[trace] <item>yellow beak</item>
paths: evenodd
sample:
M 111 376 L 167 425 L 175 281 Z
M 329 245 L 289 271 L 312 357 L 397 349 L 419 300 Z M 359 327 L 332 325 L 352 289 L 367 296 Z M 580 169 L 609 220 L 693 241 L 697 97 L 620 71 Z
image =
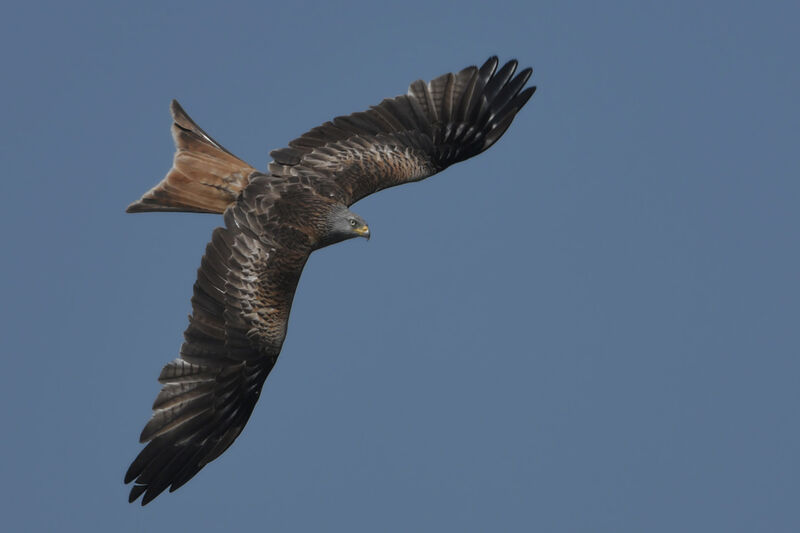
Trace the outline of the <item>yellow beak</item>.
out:
M 362 226 L 354 229 L 354 232 L 358 234 L 359 236 L 364 237 L 368 239 L 370 238 L 370 231 L 367 225 Z

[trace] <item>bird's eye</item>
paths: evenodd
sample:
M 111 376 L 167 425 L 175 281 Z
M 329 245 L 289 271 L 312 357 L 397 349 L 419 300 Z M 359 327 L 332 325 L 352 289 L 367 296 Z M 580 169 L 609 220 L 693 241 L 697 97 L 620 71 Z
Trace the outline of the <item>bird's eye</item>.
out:
M 350 219 L 350 224 L 352 227 L 356 227 L 357 225 L 357 223 L 355 219 Z

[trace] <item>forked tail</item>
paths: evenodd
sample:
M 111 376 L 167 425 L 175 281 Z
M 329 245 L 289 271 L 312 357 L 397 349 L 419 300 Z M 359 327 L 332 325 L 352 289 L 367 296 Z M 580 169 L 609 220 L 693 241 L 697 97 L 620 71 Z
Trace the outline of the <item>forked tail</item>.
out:
M 249 182 L 251 175 L 259 171 L 232 154 L 211 138 L 190 118 L 177 101 L 173 99 L 171 106 L 173 124 L 171 129 L 176 148 L 172 167 L 161 182 L 128 207 L 126 211 L 130 213 L 154 211 L 173 211 L 215 213 L 223 213 L 228 206 L 235 201 L 239 193 Z

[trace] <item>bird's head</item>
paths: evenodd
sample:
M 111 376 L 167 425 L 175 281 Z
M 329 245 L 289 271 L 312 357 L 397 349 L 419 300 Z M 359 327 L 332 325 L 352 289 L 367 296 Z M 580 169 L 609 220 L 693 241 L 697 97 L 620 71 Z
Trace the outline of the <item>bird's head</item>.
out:
M 370 230 L 363 218 L 352 212 L 344 206 L 338 205 L 328 213 L 324 234 L 320 240 L 318 247 L 322 247 L 356 237 L 370 238 Z

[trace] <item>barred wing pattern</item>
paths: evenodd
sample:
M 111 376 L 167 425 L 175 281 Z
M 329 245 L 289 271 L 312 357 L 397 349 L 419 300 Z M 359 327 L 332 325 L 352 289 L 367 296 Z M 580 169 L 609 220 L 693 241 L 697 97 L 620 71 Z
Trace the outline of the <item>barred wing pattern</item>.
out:
M 135 481 L 129 496 L 131 503 L 143 494 L 142 505 L 146 504 L 167 488 L 173 491 L 187 482 L 207 464 L 225 451 L 242 431 L 254 408 L 265 380 L 275 363 L 284 340 L 291 304 L 300 275 L 311 250 L 305 234 L 270 219 L 269 213 L 291 186 L 285 183 L 277 185 L 278 189 L 260 186 L 259 180 L 274 181 L 267 177 L 255 178 L 236 205 L 225 212 L 225 228 L 216 228 L 202 260 L 192 298 L 192 312 L 179 358 L 166 365 L 158 378 L 163 386 L 153 405 L 154 414 L 140 435 L 141 442 L 149 442 L 127 470 L 125 482 Z
M 271 152 L 270 172 L 277 176 L 322 176 L 333 180 L 342 190 L 340 200 L 349 205 L 368 195 L 385 188 L 426 178 L 457 162 L 473 157 L 491 147 L 506 131 L 517 113 L 534 93 L 535 86 L 523 88 L 533 72 L 528 68 L 513 76 L 518 63 L 513 59 L 497 70 L 498 58 L 492 57 L 480 67 L 469 67 L 455 74 L 446 74 L 426 83 L 420 80 L 410 85 L 408 94 L 385 100 L 367 111 L 342 116 L 313 129 L 289 143 L 289 147 Z

